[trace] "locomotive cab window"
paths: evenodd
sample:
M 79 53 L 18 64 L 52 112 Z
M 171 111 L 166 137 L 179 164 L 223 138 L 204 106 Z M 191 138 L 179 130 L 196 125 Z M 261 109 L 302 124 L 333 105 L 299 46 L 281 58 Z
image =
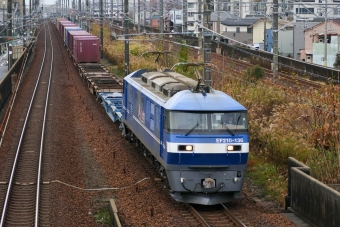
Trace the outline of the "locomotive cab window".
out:
M 211 114 L 212 130 L 215 131 L 222 131 L 226 129 L 237 130 L 248 130 L 247 116 L 247 112 L 226 112 L 224 113 L 213 113 Z
M 228 133 L 228 130 L 232 130 L 232 132 L 248 132 L 247 112 L 220 112 L 216 113 L 212 112 L 194 112 L 172 111 L 166 111 L 165 118 L 165 130 L 171 133 L 198 134 L 223 134 Z

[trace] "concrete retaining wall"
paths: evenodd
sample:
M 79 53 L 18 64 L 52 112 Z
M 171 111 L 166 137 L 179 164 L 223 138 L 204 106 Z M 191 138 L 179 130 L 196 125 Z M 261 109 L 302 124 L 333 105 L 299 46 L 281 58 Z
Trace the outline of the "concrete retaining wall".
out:
M 302 163 L 291 157 L 288 160 L 288 194 L 286 197 L 286 209 L 290 208 L 294 212 L 301 216 L 306 218 L 309 222 L 315 226 L 326 227 L 336 227 L 340 226 L 340 193 L 331 188 L 310 176 L 310 168 Z

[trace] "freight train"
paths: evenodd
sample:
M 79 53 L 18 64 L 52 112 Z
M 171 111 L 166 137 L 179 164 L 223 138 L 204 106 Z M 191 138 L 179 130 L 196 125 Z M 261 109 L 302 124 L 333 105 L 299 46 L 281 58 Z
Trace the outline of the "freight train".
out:
M 198 204 L 211 205 L 233 201 L 236 198 L 242 198 L 241 191 L 245 176 L 249 150 L 249 139 L 247 109 L 235 100 L 226 94 L 180 74 L 170 70 L 166 70 L 159 72 L 150 72 L 143 69 L 133 72 L 124 78 L 123 83 L 115 78 L 94 58 L 86 62 L 82 61 L 83 56 L 77 57 L 73 56 L 75 52 L 82 54 L 83 39 L 87 42 L 86 36 L 80 39 L 73 35 L 71 30 L 67 31 L 67 22 L 61 23 L 62 19 L 59 19 L 59 27 L 61 36 L 64 37 L 64 42 L 73 40 L 73 46 L 67 45 L 75 62 L 81 76 L 87 81 L 89 89 L 101 102 L 110 118 L 114 121 L 120 121 L 123 136 L 130 142 L 134 143 L 152 163 L 160 174 L 165 187 L 169 189 L 170 194 L 176 201 Z M 92 37 L 90 42 L 96 39 Z

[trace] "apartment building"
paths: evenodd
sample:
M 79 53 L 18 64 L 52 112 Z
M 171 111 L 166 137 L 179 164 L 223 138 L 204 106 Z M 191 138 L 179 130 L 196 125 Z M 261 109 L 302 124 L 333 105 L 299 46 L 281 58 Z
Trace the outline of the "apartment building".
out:
M 325 18 L 326 12 L 328 18 L 340 18 L 340 0 L 294 0 L 294 7 L 293 12 L 294 16 L 294 20 L 305 19 L 321 18 Z

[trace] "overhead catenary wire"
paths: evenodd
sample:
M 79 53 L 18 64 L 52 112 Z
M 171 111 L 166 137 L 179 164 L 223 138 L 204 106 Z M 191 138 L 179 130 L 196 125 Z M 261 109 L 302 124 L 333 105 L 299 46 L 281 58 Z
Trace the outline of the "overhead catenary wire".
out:
M 304 73 L 304 74 L 312 76 L 326 80 L 327 80 L 327 77 L 326 77 L 312 73 L 307 72 L 303 70 L 301 70 L 291 66 L 283 64 L 284 63 L 279 63 L 279 65 L 287 67 L 296 71 L 300 73 Z M 271 59 L 267 59 L 258 55 L 255 54 L 237 46 L 234 46 L 233 44 L 232 48 L 238 49 L 238 50 L 248 54 L 251 55 L 255 56 L 262 59 L 266 59 L 266 60 L 271 62 Z M 197 47 L 192 46 L 184 44 L 183 44 L 176 42 L 168 41 L 178 45 L 185 45 L 197 49 Z M 224 36 L 224 38 L 227 38 L 231 40 L 234 40 L 229 38 L 228 37 Z M 147 32 L 145 35 L 149 35 Z M 237 42 L 236 40 L 233 41 Z M 241 44 L 244 45 L 245 47 L 245 44 Z M 171 33 L 168 34 L 171 35 Z M 316 5 L 318 5 L 317 3 Z M 205 29 L 207 29 L 206 27 Z M 174 33 L 173 35 L 175 35 Z M 136 41 L 138 41 L 137 39 Z

